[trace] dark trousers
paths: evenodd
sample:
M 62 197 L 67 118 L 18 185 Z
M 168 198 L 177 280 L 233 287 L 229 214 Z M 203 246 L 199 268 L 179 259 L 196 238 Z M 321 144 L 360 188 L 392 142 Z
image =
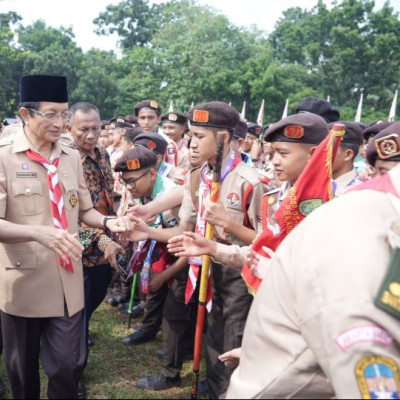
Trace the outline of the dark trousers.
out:
M 218 356 L 237 347 L 241 347 L 245 324 L 253 298 L 249 293 L 240 272 L 232 269 L 226 268 L 220 264 L 212 263 L 212 276 L 213 302 L 212 309 L 207 318 L 208 325 L 207 332 L 206 360 L 207 378 L 208 387 L 210 398 L 217 398 L 227 390 L 234 368 L 226 367 L 218 358 Z
M 149 335 L 156 335 L 161 327 L 162 321 L 163 311 L 164 305 L 169 289 L 166 283 L 156 292 L 148 294 L 145 308 L 145 312 L 143 320 L 140 329 L 142 331 Z
M 1 317 L 0 319 L 0 357 L 3 353 L 3 340 L 1 326 Z
M 56 399 L 77 398 L 77 388 L 83 369 L 86 357 L 86 345 L 82 330 L 83 310 L 71 317 L 66 316 L 57 318 L 27 318 L 14 316 L 1 312 L 1 318 L 4 347 L 5 361 L 13 398 L 24 399 L 36 399 L 40 398 L 39 358 L 49 379 L 47 394 L 49 398 Z
M 191 351 L 194 345 L 195 327 L 196 323 L 197 309 L 198 289 L 193 295 L 191 302 L 187 306 L 185 303 L 185 290 L 187 282 L 187 272 L 178 275 L 174 280 L 165 302 L 162 325 L 163 339 L 163 356 L 161 374 L 165 377 L 171 379 L 179 379 L 183 363 L 183 356 L 185 351 Z
M 87 339 L 89 328 L 89 322 L 93 313 L 99 306 L 104 299 L 107 292 L 107 290 L 112 278 L 112 269 L 109 264 L 105 264 L 89 268 L 90 267 L 84 267 L 84 279 L 85 301 L 85 307 L 84 328 Z

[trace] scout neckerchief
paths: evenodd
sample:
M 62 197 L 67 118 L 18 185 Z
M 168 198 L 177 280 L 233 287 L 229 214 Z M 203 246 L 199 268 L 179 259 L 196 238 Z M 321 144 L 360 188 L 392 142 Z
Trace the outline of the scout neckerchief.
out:
M 58 154 L 49 161 L 33 150 L 27 150 L 25 153 L 29 159 L 42 165 L 47 171 L 47 177 L 49 192 L 51 203 L 51 209 L 53 218 L 54 226 L 59 229 L 68 230 L 68 223 L 65 210 L 63 196 L 57 170 L 60 158 L 60 154 Z M 62 266 L 72 272 L 74 272 L 74 268 L 71 259 L 66 263 L 59 257 L 59 261 Z
M 205 203 L 210 198 L 212 183 L 212 171 L 208 163 L 202 168 L 200 176 L 201 176 L 199 191 L 199 208 L 198 212 L 195 232 L 205 237 L 206 231 L 206 221 L 204 217 L 205 211 Z M 189 260 L 190 265 L 189 276 L 185 293 L 185 301 L 187 305 L 196 288 L 199 275 L 200 267 L 203 261 L 202 257 L 191 257 Z M 221 185 L 229 174 L 242 160 L 236 153 L 232 151 L 228 162 L 221 175 Z M 207 297 L 207 307 L 210 312 L 212 295 L 210 279 Z

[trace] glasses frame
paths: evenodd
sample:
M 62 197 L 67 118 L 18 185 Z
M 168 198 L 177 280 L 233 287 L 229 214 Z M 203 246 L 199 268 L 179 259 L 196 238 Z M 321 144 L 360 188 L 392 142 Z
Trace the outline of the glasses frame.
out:
M 72 116 L 72 114 L 71 112 L 59 113 L 50 113 L 46 114 L 39 111 L 35 109 L 31 108 L 27 109 L 39 115 L 45 119 L 49 121 L 53 121 L 59 118 L 61 118 L 61 120 L 65 122 L 69 121 Z M 52 115 L 50 118 L 49 115 Z
M 147 169 L 144 173 L 137 178 L 131 178 L 127 180 L 126 180 L 121 177 L 120 180 L 121 183 L 126 186 L 131 185 L 129 186 L 137 188 L 136 187 L 137 182 L 147 174 L 149 173 L 151 169 Z

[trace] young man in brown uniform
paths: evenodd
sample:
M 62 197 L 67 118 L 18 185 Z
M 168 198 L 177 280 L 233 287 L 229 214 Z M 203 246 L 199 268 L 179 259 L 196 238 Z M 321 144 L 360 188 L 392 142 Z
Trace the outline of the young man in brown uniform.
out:
M 111 220 L 94 210 L 83 176 L 79 152 L 59 141 L 69 116 L 66 77 L 38 75 L 21 77 L 21 102 L 20 113 L 25 125 L 13 137 L 0 142 L 0 307 L 6 364 L 13 398 L 40 398 L 39 355 L 45 371 L 49 378 L 48 393 L 49 398 L 76 398 L 78 384 L 86 357 L 83 327 L 84 294 L 81 255 L 83 248 L 78 239 L 78 219 L 93 227 L 106 227 L 116 232 L 124 231 L 131 226 L 127 219 Z
M 387 185 L 381 176 L 378 186 L 372 181 L 358 186 L 351 192 L 321 207 L 305 219 L 281 244 L 271 263 L 251 309 L 245 331 L 239 367 L 232 376 L 226 398 L 387 398 L 399 398 L 400 390 L 400 332 L 399 327 L 400 301 L 398 257 L 400 242 L 400 166 L 388 173 L 390 180 Z M 354 251 L 361 246 L 363 251 Z
M 166 242 L 170 238 L 186 230 L 201 230 L 206 220 L 215 225 L 216 231 L 216 239 L 225 243 L 240 245 L 250 244 L 261 227 L 260 207 L 264 189 L 255 171 L 243 162 L 231 152 L 229 143 L 240 117 L 236 110 L 227 104 L 216 101 L 196 106 L 189 112 L 190 130 L 193 135 L 191 143 L 192 157 L 207 160 L 200 172 L 200 207 L 194 207 L 195 201 L 191 194 L 191 176 L 185 188 L 184 197 L 180 211 L 180 226 L 171 231 L 152 229 L 138 222 L 136 235 L 149 235 L 153 239 Z M 212 271 L 213 303 L 211 312 L 208 316 L 207 347 L 206 353 L 207 369 L 207 378 L 210 396 L 215 399 L 226 390 L 232 370 L 226 368 L 218 359 L 219 355 L 240 345 L 247 315 L 252 299 L 239 272 L 228 268 L 220 264 L 212 263 Z M 220 204 L 216 205 L 209 202 L 207 193 L 215 161 L 216 151 L 216 135 L 218 131 L 226 132 L 222 170 L 220 198 Z M 247 198 L 247 203 L 243 204 L 244 194 L 251 183 L 253 190 Z M 249 227 L 245 227 L 245 213 L 250 220 Z M 197 209 L 199 209 L 199 220 Z

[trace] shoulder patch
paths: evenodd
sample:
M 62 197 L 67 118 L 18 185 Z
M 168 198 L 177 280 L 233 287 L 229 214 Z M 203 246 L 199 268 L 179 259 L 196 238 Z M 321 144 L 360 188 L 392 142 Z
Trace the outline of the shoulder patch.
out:
M 372 356 L 362 358 L 357 364 L 355 373 L 361 393 L 363 399 L 398 399 L 399 397 L 400 379 L 398 366 L 394 360 L 388 357 Z

